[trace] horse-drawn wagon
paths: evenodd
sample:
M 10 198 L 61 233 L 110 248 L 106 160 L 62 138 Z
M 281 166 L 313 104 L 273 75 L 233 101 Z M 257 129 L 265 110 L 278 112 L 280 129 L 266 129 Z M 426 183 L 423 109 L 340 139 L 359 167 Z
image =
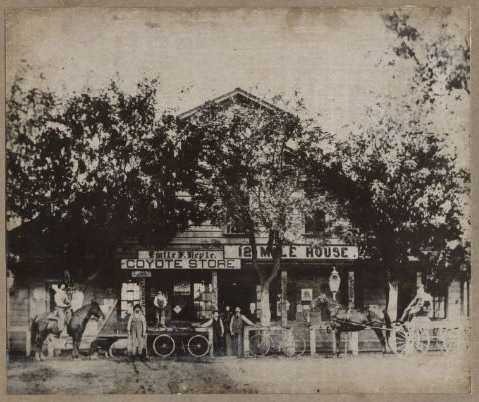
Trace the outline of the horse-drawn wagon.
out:
M 468 327 L 467 322 L 454 320 L 432 320 L 428 317 L 415 317 L 409 322 L 404 323 L 395 327 L 396 349 L 397 353 L 408 354 L 417 352 L 420 353 L 430 351 L 453 352 L 462 349 L 465 345 L 467 339 Z
M 211 350 L 211 338 L 210 329 L 197 326 L 191 323 L 184 321 L 171 321 L 164 327 L 148 327 L 147 332 L 147 354 L 152 354 L 160 358 L 166 358 L 179 353 L 189 355 L 195 358 L 206 357 Z M 108 357 L 115 358 L 125 356 L 128 351 L 128 337 L 126 333 L 113 333 L 111 334 L 100 334 L 96 341 L 99 348 L 103 350 Z

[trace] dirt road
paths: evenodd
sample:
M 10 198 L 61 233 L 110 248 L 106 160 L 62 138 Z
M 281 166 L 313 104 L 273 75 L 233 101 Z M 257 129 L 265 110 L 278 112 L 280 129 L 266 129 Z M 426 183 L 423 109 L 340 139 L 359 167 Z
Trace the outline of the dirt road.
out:
M 199 362 L 167 360 L 152 360 L 145 362 L 118 361 L 105 359 L 72 361 L 68 358 L 41 362 L 35 362 L 23 360 L 11 361 L 8 368 L 8 392 L 18 394 L 71 393 L 207 393 L 296 393 L 409 392 L 439 393 L 448 392 L 467 392 L 469 385 L 469 375 L 463 359 L 431 354 L 404 358 L 393 356 L 364 356 L 341 359 L 311 358 L 292 359 L 280 358 L 245 359 L 218 359 Z

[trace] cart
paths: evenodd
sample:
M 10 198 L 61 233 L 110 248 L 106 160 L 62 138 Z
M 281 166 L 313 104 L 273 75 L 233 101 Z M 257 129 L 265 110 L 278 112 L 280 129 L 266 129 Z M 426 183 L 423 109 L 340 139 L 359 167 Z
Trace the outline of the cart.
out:
M 395 328 L 396 342 L 396 351 L 401 354 L 420 353 L 431 351 L 454 352 L 462 349 L 467 345 L 468 322 L 455 320 L 432 320 L 427 317 L 415 317 L 411 322 L 403 324 Z
M 195 358 L 201 358 L 206 356 L 212 350 L 210 328 L 198 327 L 191 323 L 182 321 L 171 321 L 164 327 L 148 327 L 146 344 L 147 350 L 147 355 L 152 354 L 161 358 L 167 358 L 175 354 L 181 353 L 189 355 Z M 95 340 L 95 346 L 98 351 L 103 351 L 104 355 L 109 358 L 122 358 L 127 356 L 128 352 L 128 335 L 124 332 L 117 331 L 116 333 L 105 333 L 99 334 Z
M 211 346 L 208 334 L 208 328 L 197 327 L 187 322 L 170 322 L 168 326 L 163 328 L 149 328 L 148 332 L 148 336 L 151 340 L 151 348 L 154 354 L 161 358 L 168 358 L 176 352 L 181 352 L 186 353 L 195 358 L 200 358 L 204 357 L 209 353 Z

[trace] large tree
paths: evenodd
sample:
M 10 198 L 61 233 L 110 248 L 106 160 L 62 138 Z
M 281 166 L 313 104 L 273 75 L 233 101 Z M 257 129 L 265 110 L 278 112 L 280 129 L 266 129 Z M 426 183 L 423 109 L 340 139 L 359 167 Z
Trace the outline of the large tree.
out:
M 212 222 L 221 225 L 230 225 L 248 238 L 252 253 L 251 263 L 257 271 L 261 290 L 261 324 L 270 325 L 270 285 L 280 270 L 283 246 L 297 240 L 303 232 L 303 214 L 312 214 L 318 198 L 305 197 L 304 187 L 305 183 L 302 163 L 305 159 L 304 149 L 313 144 L 317 152 L 321 152 L 319 143 L 327 135 L 309 119 L 302 119 L 273 105 L 259 106 L 255 104 L 235 105 L 210 102 L 183 123 L 182 135 L 191 143 L 196 140 L 200 144 L 198 177 L 192 192 L 205 207 Z M 257 247 L 263 239 L 273 264 L 262 264 L 258 262 Z
M 164 245 L 179 230 L 198 217 L 194 203 L 179 194 L 193 177 L 194 161 L 184 152 L 184 145 L 175 139 L 175 119 L 159 110 L 158 82 L 154 80 L 145 80 L 139 83 L 135 93 L 126 95 L 113 80 L 108 87 L 95 92 L 89 91 L 60 98 L 50 91 L 25 87 L 23 79 L 18 77 L 11 87 L 7 107 L 7 212 L 9 219 L 15 219 L 35 227 L 44 240 L 42 244 L 50 254 L 62 258 L 66 269 L 73 269 L 79 278 L 91 268 L 99 270 L 112 264 L 116 249 L 126 238 L 135 238 L 146 244 Z M 87 258 L 93 258 L 94 264 L 86 264 Z
M 468 101 L 469 87 L 469 46 L 466 37 L 464 43 L 457 42 L 455 37 L 447 32 L 447 23 L 443 21 L 438 34 L 430 38 L 411 25 L 407 11 L 385 12 L 382 18 L 396 40 L 389 65 L 393 72 L 393 79 L 402 78 L 406 92 L 389 95 L 377 94 L 375 103 L 367 107 L 361 119 L 353 125 L 347 137 L 337 139 L 332 152 L 311 163 L 311 170 L 319 172 L 317 187 L 325 187 L 343 201 L 346 212 L 352 224 L 361 231 L 364 255 L 381 262 L 387 278 L 387 295 L 397 295 L 397 283 L 400 272 L 411 260 L 419 258 L 424 263 L 432 265 L 431 270 L 437 274 L 438 269 L 446 265 L 449 258 L 457 270 L 459 257 L 467 258 L 467 242 L 469 178 L 467 156 L 457 152 L 455 139 L 465 136 L 460 127 L 454 127 L 451 132 L 438 123 L 438 104 L 443 112 L 456 107 L 455 103 Z M 412 76 L 404 76 L 405 70 L 400 60 L 413 60 Z M 396 316 L 396 300 L 387 300 L 391 315 Z M 440 275 L 443 279 L 452 277 L 442 270 Z

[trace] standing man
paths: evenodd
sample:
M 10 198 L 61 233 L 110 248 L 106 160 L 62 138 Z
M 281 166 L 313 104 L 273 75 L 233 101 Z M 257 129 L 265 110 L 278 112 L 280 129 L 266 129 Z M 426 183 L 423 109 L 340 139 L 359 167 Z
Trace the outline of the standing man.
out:
M 58 325 L 58 329 L 60 333 L 64 332 L 66 321 L 69 321 L 70 309 L 71 304 L 70 300 L 66 291 L 66 287 L 65 283 L 61 283 L 55 290 L 54 300 L 55 306 L 55 311 L 58 318 L 57 325 Z
M 156 326 L 159 327 L 164 327 L 165 325 L 165 311 L 167 304 L 167 298 L 165 294 L 164 294 L 160 289 L 154 299 L 154 304 L 156 312 Z
M 232 355 L 232 337 L 230 328 L 230 324 L 233 313 L 231 310 L 229 305 L 227 305 L 226 304 L 224 313 L 222 318 L 225 325 L 225 353 L 228 357 Z
M 242 353 L 243 333 L 244 323 L 252 326 L 256 325 L 246 317 L 241 314 L 241 308 L 237 306 L 235 309 L 235 313 L 232 317 L 229 326 L 233 341 L 233 352 L 237 357 L 241 357 Z
M 216 356 L 223 354 L 223 339 L 225 331 L 223 323 L 220 317 L 218 311 L 213 311 L 213 317 L 203 324 L 202 323 L 201 327 L 212 327 L 213 333 L 213 350 Z

